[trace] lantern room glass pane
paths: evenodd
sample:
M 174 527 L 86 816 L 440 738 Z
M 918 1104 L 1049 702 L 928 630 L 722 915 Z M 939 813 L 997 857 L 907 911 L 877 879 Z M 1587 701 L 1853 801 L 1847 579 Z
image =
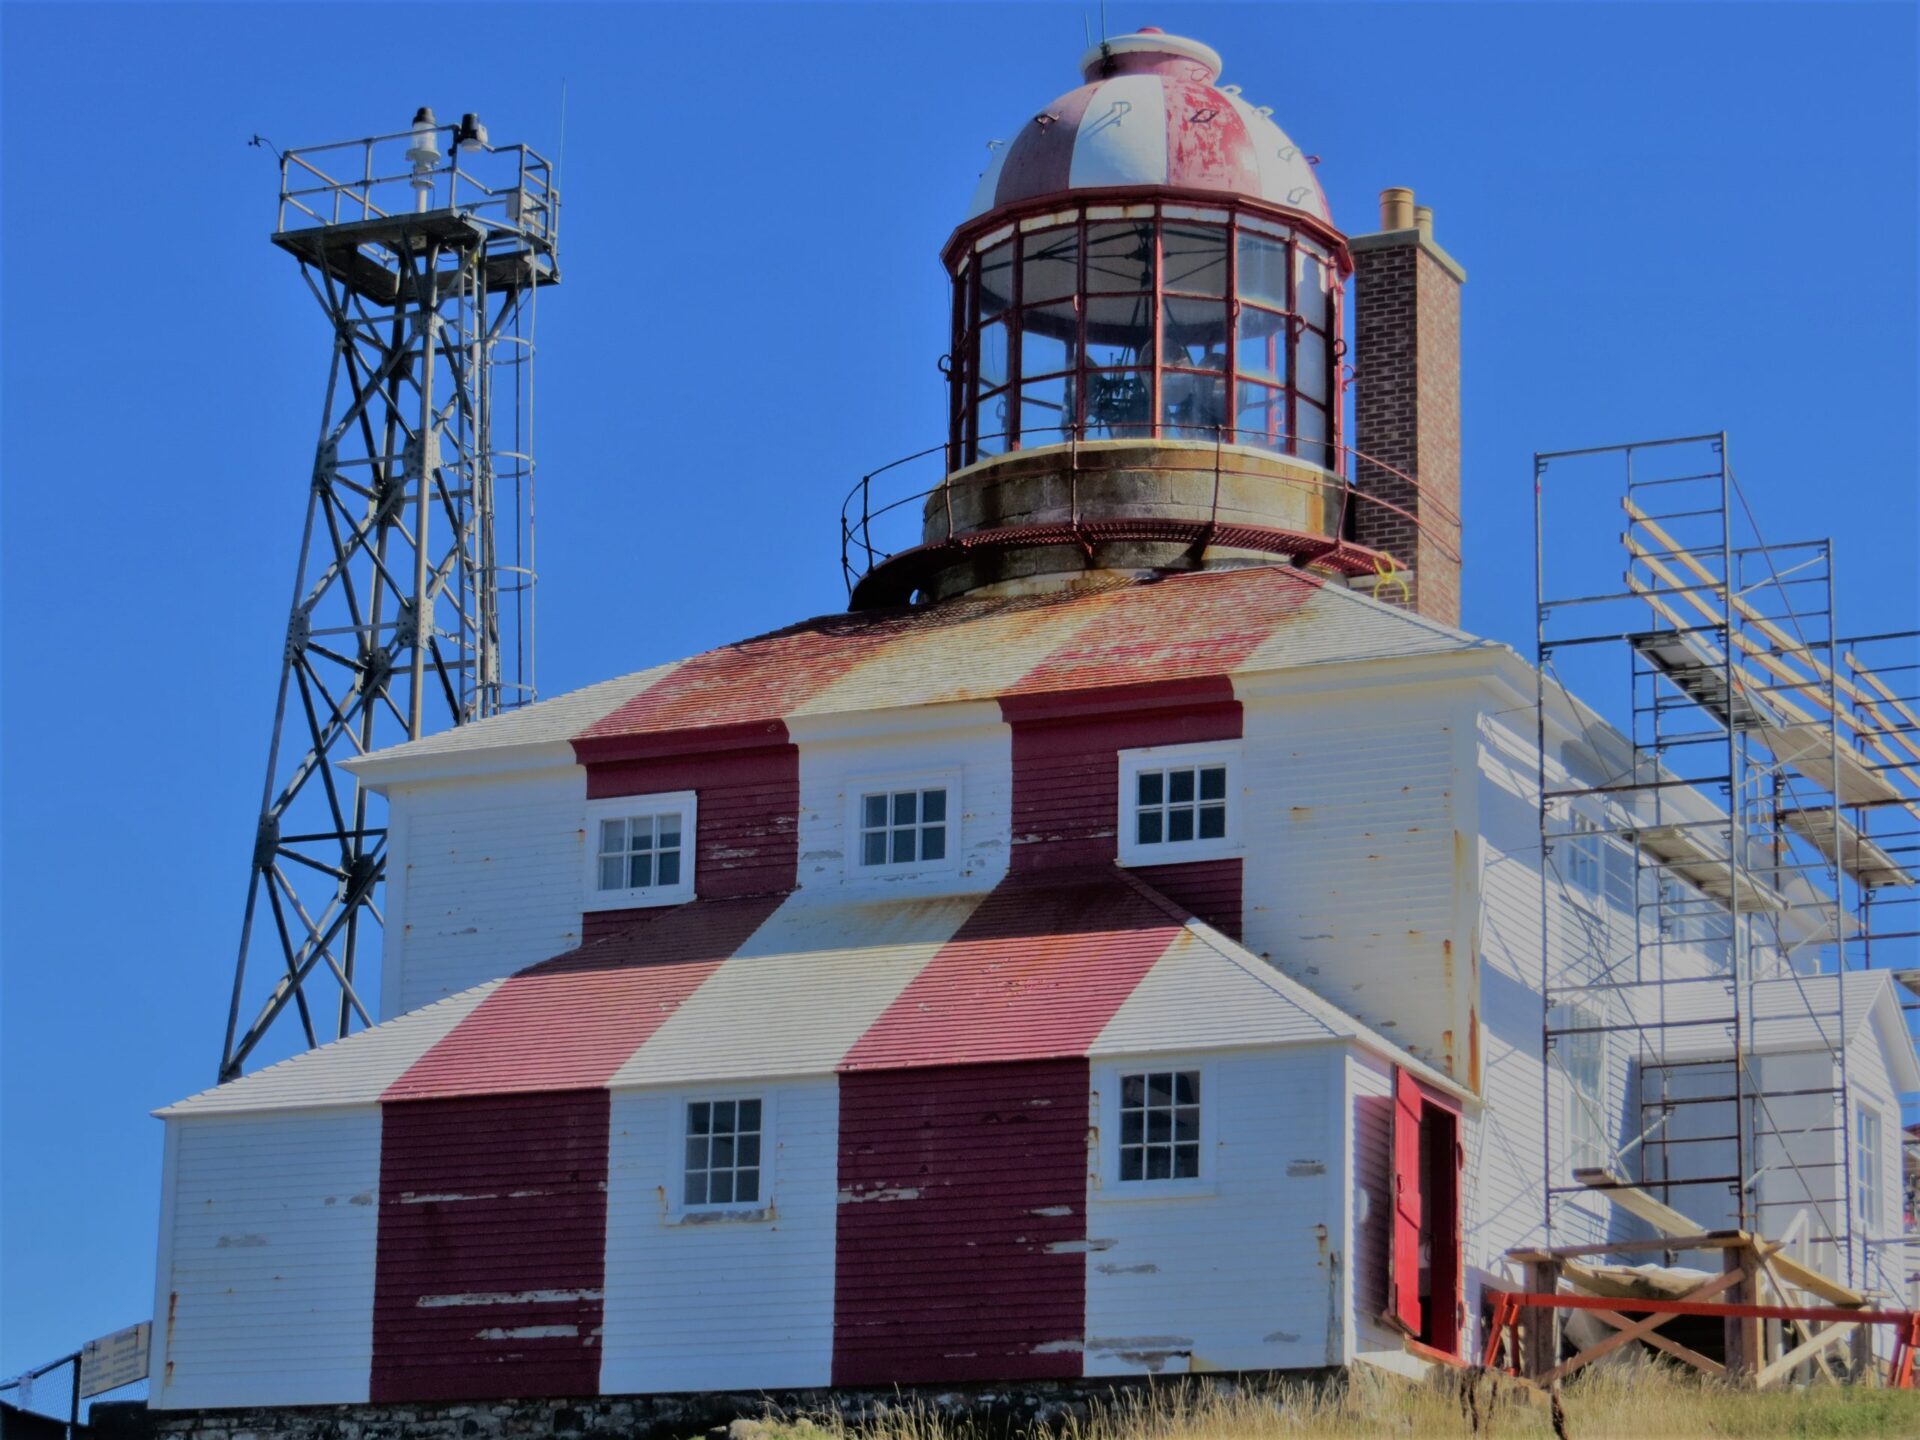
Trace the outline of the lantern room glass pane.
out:
M 1029 383 L 1021 391 L 1021 430 L 1023 444 L 1042 445 L 1064 442 L 1073 421 L 1073 382 L 1071 376 L 1057 375 Z
M 1296 404 L 1296 436 L 1295 453 L 1303 459 L 1331 469 L 1330 447 L 1325 443 L 1329 435 L 1327 412 L 1320 406 L 1301 397 Z
M 1003 321 L 996 321 L 982 327 L 979 335 L 976 389 L 981 392 L 997 390 L 1005 386 L 1010 377 L 1007 324 Z
M 1021 319 L 1021 370 L 1024 378 L 1062 373 L 1074 367 L 1078 340 L 1078 314 L 1071 304 L 1024 308 Z
M 1091 368 L 1128 367 L 1152 364 L 1155 324 L 1153 299 L 1148 295 L 1108 296 L 1087 299 L 1086 364 Z
M 1288 310 L 1288 247 L 1284 242 L 1242 233 L 1238 245 L 1238 294 L 1243 301 L 1250 301 L 1278 310 Z
M 1245 304 L 1241 309 L 1238 328 L 1237 362 L 1240 372 L 1283 383 L 1288 374 L 1287 357 L 1290 323 L 1287 315 Z
M 1328 342 L 1326 336 L 1312 330 L 1302 330 L 1296 348 L 1295 384 L 1302 395 L 1324 403 L 1328 393 Z
M 1071 297 L 1078 290 L 1079 272 L 1079 235 L 1077 226 L 1031 232 L 1023 237 L 1022 304 L 1029 305 Z
M 1237 383 L 1238 397 L 1235 424 L 1239 443 L 1278 449 L 1283 448 L 1286 428 L 1286 393 L 1278 387 L 1242 380 Z
M 982 257 L 979 275 L 978 316 L 982 321 L 1003 313 L 1012 302 L 1014 244 L 1010 240 L 988 250 Z
M 1163 289 L 1168 292 L 1225 297 L 1227 282 L 1227 233 L 1224 227 L 1183 222 L 1166 222 L 1163 229 L 1161 245 L 1164 280 Z
M 1146 436 L 1151 430 L 1152 376 L 1146 371 L 1097 372 L 1087 377 L 1086 423 L 1089 434 L 1095 438 L 1122 438 Z
M 1162 364 L 1225 371 L 1228 310 L 1224 302 L 1196 299 L 1170 298 L 1164 300 L 1163 352 Z
M 1091 293 L 1143 292 L 1153 289 L 1155 247 L 1152 221 L 1129 221 L 1089 224 L 1087 234 L 1087 290 Z
M 975 410 L 976 437 L 975 451 L 978 458 L 1004 454 L 1008 448 L 1008 399 L 1005 392 L 998 392 L 981 400 Z
M 1303 252 L 1298 255 L 1298 283 L 1296 293 L 1296 309 L 1309 324 L 1322 329 L 1328 328 L 1328 274 L 1326 266 Z

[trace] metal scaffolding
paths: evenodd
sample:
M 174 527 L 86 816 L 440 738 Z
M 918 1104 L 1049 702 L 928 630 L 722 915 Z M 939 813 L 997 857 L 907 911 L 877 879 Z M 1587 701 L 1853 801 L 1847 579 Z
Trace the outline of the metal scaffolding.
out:
M 293 255 L 331 330 L 331 360 L 301 539 L 219 1077 L 237 1076 L 280 1017 L 292 1011 L 307 1047 L 373 1022 L 356 989 L 384 872 L 386 830 L 341 760 L 524 704 L 534 697 L 533 378 L 535 295 L 557 279 L 558 197 L 549 163 L 524 145 L 493 146 L 475 116 L 441 127 L 425 109 L 407 131 L 282 154 L 276 244 Z M 264 975 L 249 976 L 249 960 L 263 946 L 274 953 Z M 317 985 L 326 988 L 329 1014 L 308 993 Z
M 1641 1188 L 1703 1224 L 1791 1239 L 1802 1259 L 1854 1285 L 1906 1297 L 1906 1271 L 1858 1243 L 1847 1039 L 1860 1015 L 1859 971 L 1911 964 L 1920 810 L 1920 712 L 1913 700 L 1917 631 L 1843 638 L 1836 629 L 1831 541 L 1766 542 L 1735 478 L 1722 434 L 1536 455 L 1536 635 L 1545 1050 L 1552 1076 L 1590 1094 L 1594 1053 L 1627 1044 L 1625 1103 L 1585 1126 L 1545 1105 L 1548 1234 L 1601 1192 Z M 1593 574 L 1595 527 L 1624 514 L 1624 568 Z M 1626 745 L 1577 694 L 1632 715 Z

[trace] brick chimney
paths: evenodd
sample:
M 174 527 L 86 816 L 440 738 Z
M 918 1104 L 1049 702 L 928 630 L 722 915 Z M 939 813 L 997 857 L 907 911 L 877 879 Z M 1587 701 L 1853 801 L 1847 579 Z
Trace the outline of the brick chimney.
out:
M 1412 190 L 1393 188 L 1381 192 L 1381 230 L 1349 240 L 1355 267 L 1355 448 L 1367 459 L 1355 458 L 1354 488 L 1408 512 L 1405 516 L 1363 501 L 1352 507 L 1352 539 L 1391 555 L 1401 568 L 1390 576 L 1355 582 L 1381 599 L 1454 626 L 1460 622 L 1460 293 L 1466 272 L 1433 239 L 1431 210 L 1415 206 Z

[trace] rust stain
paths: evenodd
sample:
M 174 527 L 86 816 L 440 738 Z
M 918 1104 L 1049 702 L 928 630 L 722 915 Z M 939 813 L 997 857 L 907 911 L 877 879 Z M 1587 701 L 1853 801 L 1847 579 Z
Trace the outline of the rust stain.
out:
M 1307 806 L 1294 806 L 1289 809 L 1290 818 L 1297 822 L 1309 820 L 1313 817 L 1313 807 Z

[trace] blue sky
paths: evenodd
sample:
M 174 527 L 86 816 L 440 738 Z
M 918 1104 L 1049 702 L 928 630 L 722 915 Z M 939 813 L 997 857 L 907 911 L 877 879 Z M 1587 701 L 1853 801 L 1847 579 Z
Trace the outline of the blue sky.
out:
M 495 136 L 557 150 L 566 83 L 564 283 L 540 308 L 541 678 L 549 694 L 838 607 L 837 504 L 861 472 L 940 439 L 946 302 L 937 255 L 996 139 L 1070 87 L 1092 3 L 1083 5 L 28 5 L 0 6 L 5 206 L 0 222 L 0 459 L 4 464 L 4 756 L 0 1376 L 150 1314 L 161 1127 L 146 1112 L 209 1083 L 215 1065 L 328 340 L 291 260 L 268 244 L 276 173 L 254 132 L 286 147 L 400 128 L 418 105 L 482 114 Z M 1466 624 L 1530 649 L 1532 451 L 1723 428 L 1772 537 L 1833 536 L 1844 630 L 1916 624 L 1916 11 L 1908 4 L 1132 4 L 1109 0 L 1111 30 L 1153 23 L 1212 43 L 1236 81 L 1312 154 L 1344 229 L 1374 229 L 1381 186 L 1411 184 L 1465 267 Z

